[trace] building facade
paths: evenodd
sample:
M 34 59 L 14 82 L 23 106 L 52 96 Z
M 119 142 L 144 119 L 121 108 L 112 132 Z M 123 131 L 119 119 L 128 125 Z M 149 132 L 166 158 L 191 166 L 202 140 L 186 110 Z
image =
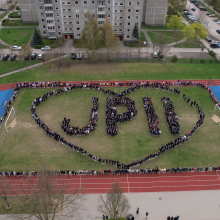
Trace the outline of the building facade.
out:
M 21 15 L 23 22 L 29 23 L 30 22 L 39 22 L 39 27 L 42 37 L 46 37 L 50 39 L 58 38 L 71 39 L 75 38 L 80 40 L 81 33 L 87 20 L 87 13 L 93 14 L 94 19 L 95 17 L 100 25 L 101 25 L 108 19 L 111 23 L 116 36 L 118 36 L 120 40 L 129 41 L 135 40 L 132 34 L 135 24 L 137 24 L 140 32 L 142 21 L 147 25 L 165 25 L 167 6 L 167 0 L 19 0 L 19 5 L 21 9 Z

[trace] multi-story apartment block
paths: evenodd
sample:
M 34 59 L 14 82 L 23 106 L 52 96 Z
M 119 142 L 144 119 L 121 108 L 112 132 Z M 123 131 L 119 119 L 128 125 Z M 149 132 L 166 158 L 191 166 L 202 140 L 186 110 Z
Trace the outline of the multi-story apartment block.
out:
M 21 14 L 23 22 L 39 22 L 39 27 L 42 37 L 46 37 L 50 39 L 57 38 L 72 39 L 74 38 L 79 39 L 82 31 L 87 20 L 87 13 L 92 14 L 97 20 L 100 25 L 104 23 L 107 17 L 111 23 L 116 36 L 120 37 L 120 40 L 129 41 L 134 40 L 132 33 L 136 23 L 141 30 L 141 23 L 143 22 L 147 25 L 165 25 L 167 6 L 167 0 L 19 0 L 19 4 L 21 9 Z

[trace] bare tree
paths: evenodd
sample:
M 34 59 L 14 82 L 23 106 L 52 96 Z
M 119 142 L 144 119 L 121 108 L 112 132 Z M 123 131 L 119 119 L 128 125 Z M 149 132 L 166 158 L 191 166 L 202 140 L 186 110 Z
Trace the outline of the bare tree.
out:
M 21 46 L 21 50 L 18 51 L 20 52 L 18 52 L 20 56 L 24 59 L 25 55 L 27 55 L 31 56 L 31 55 L 33 51 L 31 47 L 29 46 L 31 45 L 27 45 L 23 44 Z
M 198 10 L 197 15 L 196 13 L 196 18 L 198 22 L 199 23 L 204 24 L 202 25 L 207 26 L 208 22 L 206 14 L 204 11 Z
M 170 46 L 167 45 L 166 36 L 165 36 L 161 34 L 160 35 L 158 39 L 158 41 L 156 45 L 158 52 L 158 59 L 160 59 L 162 53 L 163 54 L 165 55 L 170 49 Z
M 137 44 L 138 57 L 140 60 L 140 55 L 142 47 L 142 41 L 143 40 L 139 39 L 136 44 Z
M 10 185 L 8 181 L 2 177 L 0 179 L 0 195 L 3 200 L 6 204 L 6 206 L 7 204 L 6 209 L 9 209 L 13 206 L 11 205 L 10 205 L 8 200 L 8 196 L 10 193 L 11 189 Z
M 101 194 L 98 201 L 100 204 L 97 209 L 98 209 L 99 212 L 103 214 L 108 214 L 111 219 L 116 219 L 120 217 L 125 217 L 130 209 L 130 205 L 128 200 L 123 193 L 123 190 L 119 182 L 118 180 L 117 182 L 113 183 L 111 188 L 109 192 L 107 194 L 105 199 Z
M 60 213 L 65 209 L 65 217 L 73 213 L 76 213 L 82 206 L 82 202 L 83 194 L 80 193 L 82 189 L 78 188 L 74 189 L 70 188 L 72 181 L 65 182 L 62 177 L 52 173 L 50 170 L 43 169 L 39 171 L 39 174 L 36 179 L 32 177 L 28 177 L 28 185 L 27 180 L 20 184 L 20 188 L 13 192 L 19 200 L 21 206 L 25 206 L 28 214 L 27 219 L 33 216 L 40 220 L 53 220 L 59 217 L 59 213 Z M 24 219 L 24 216 L 20 217 L 17 218 Z M 62 212 L 62 219 L 64 215 Z

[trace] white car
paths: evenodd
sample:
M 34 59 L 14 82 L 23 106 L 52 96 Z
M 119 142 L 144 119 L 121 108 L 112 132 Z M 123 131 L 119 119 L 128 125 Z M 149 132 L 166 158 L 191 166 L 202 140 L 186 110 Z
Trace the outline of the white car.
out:
M 220 24 L 220 21 L 218 21 L 217 24 Z
M 22 48 L 19 46 L 13 46 L 9 49 L 16 50 L 20 50 Z
M 153 58 L 157 58 L 158 56 L 157 52 L 153 52 L 152 54 Z
M 82 59 L 82 54 L 83 53 L 79 52 L 77 54 L 77 59 Z
M 44 54 L 39 54 L 38 56 L 38 60 L 42 60 L 44 58 Z
M 89 58 L 89 54 L 87 53 L 85 53 L 84 56 L 84 58 L 87 58 L 85 59 Z
M 41 48 L 42 51 L 51 50 L 51 47 L 50 46 L 46 46 Z

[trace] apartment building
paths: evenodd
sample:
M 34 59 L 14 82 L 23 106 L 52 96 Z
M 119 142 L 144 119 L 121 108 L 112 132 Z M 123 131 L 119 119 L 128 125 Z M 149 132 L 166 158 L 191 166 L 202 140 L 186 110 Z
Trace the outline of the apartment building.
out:
M 80 39 L 81 33 L 87 20 L 87 15 L 88 11 L 93 17 L 97 19 L 99 25 L 101 25 L 108 19 L 111 23 L 116 36 L 118 36 L 120 40 L 129 41 L 135 40 L 132 34 L 135 24 L 137 24 L 140 31 L 141 27 L 141 23 L 143 22 L 147 25 L 164 25 L 165 23 L 167 8 L 167 0 L 19 0 L 19 5 L 21 9 L 21 15 L 23 22 L 29 23 L 30 22 L 39 22 L 39 27 L 42 37 L 52 39 L 56 38 L 73 39 L 73 38 Z

